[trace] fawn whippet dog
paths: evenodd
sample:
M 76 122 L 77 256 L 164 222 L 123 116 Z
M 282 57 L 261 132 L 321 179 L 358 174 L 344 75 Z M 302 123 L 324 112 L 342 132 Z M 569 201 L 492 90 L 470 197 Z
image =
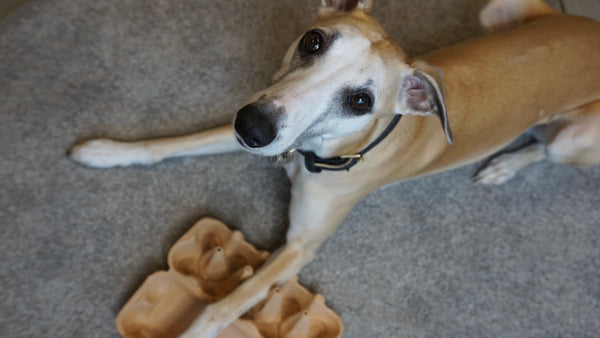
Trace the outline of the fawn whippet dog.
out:
M 590 165 L 600 162 L 600 24 L 593 20 L 560 14 L 539 0 L 493 0 L 481 11 L 480 20 L 484 27 L 497 33 L 436 51 L 415 59 L 409 58 L 370 15 L 372 0 L 323 0 L 317 22 L 290 47 L 270 87 L 254 94 L 239 111 L 233 124 L 187 136 L 137 142 L 118 142 L 104 139 L 88 141 L 73 148 L 70 157 L 93 168 L 153 163 L 169 157 L 212 154 L 243 149 L 259 155 L 280 157 L 292 184 L 287 241 L 260 270 L 221 301 L 209 305 L 183 336 L 212 337 L 264 297 L 272 285 L 286 281 L 312 260 L 317 249 L 336 228 L 354 205 L 377 188 L 396 181 L 431 174 L 470 163 L 492 154 L 528 130 L 539 140 L 515 152 L 502 155 L 480 171 L 474 179 L 485 184 L 502 183 L 527 164 L 543 159 L 574 165 Z

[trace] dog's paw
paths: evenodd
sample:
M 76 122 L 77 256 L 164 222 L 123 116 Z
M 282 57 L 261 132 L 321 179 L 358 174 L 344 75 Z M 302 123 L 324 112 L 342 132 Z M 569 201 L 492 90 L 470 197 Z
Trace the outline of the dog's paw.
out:
M 94 139 L 75 146 L 68 152 L 68 157 L 75 162 L 91 167 L 100 168 L 106 168 L 118 166 L 126 166 L 136 164 L 149 164 L 155 162 L 150 153 L 142 146 L 138 143 L 119 142 L 106 139 Z
M 520 0 L 492 0 L 482 9 L 479 15 L 480 25 L 489 32 L 500 32 L 514 28 L 520 25 L 523 20 L 525 4 Z
M 515 28 L 525 22 L 547 15 L 559 14 L 560 12 L 556 11 L 542 0 L 490 0 L 488 4 L 481 10 L 479 17 L 481 25 L 489 32 L 499 32 Z
M 488 164 L 477 172 L 473 177 L 473 182 L 488 185 L 499 185 L 504 183 L 513 178 L 521 167 L 517 156 L 509 154 L 504 154 L 495 158 Z

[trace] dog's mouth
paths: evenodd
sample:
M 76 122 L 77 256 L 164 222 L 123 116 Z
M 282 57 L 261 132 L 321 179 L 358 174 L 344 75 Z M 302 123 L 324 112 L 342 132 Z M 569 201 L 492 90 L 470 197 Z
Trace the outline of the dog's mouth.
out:
M 247 144 L 242 136 L 236 132 L 238 131 L 234 132 L 237 142 L 241 145 L 244 150 L 256 155 L 267 157 L 272 157 L 275 161 L 276 166 L 287 163 L 287 160 L 291 158 L 291 154 L 295 152 L 299 145 L 295 142 L 284 147 L 281 142 L 277 142 L 277 138 L 271 143 L 263 147 L 252 147 Z M 285 160 L 282 162 L 281 160 Z
M 236 131 L 234 133 L 237 141 L 242 147 L 245 150 L 251 153 L 262 156 L 278 156 L 281 152 L 285 152 L 288 150 L 278 151 L 274 151 L 270 149 L 273 143 L 272 142 L 268 144 L 261 146 L 257 146 L 256 140 L 252 140 L 248 141 Z M 247 143 L 252 141 L 252 145 Z

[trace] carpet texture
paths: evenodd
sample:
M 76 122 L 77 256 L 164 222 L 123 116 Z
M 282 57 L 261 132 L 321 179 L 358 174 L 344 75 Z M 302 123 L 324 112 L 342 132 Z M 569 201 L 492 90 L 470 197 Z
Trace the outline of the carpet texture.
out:
M 227 123 L 248 95 L 268 85 L 287 47 L 314 19 L 320 1 L 198 0 L 131 0 L 109 1 L 79 0 L 30 0 L 0 22 L 0 313 L 0 337 L 116 337 L 115 315 L 149 273 L 166 268 L 166 254 L 171 245 L 199 218 L 211 215 L 242 231 L 257 248 L 273 250 L 285 241 L 289 184 L 282 170 L 273 168 L 270 161 L 244 153 L 170 160 L 156 166 L 95 170 L 76 165 L 67 159 L 64 152 L 77 142 L 94 137 L 133 140 L 194 132 Z M 324 293 L 329 306 L 339 313 L 346 326 L 346 337 L 592 337 L 600 333 L 600 168 L 579 169 L 542 162 L 529 167 L 506 185 L 490 188 L 469 183 L 477 164 L 434 176 L 398 184 L 379 190 L 358 204 L 299 277 L 313 292 Z M 377 0 L 373 14 L 411 56 L 480 35 L 476 15 L 486 0 Z

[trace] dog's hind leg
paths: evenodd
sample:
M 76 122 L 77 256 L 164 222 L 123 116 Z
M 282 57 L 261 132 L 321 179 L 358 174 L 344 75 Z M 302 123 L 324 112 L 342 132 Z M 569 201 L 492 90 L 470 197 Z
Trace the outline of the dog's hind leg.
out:
M 541 0 L 491 0 L 481 11 L 479 15 L 480 22 L 484 29 L 490 32 L 498 32 L 515 28 L 522 24 L 544 16 L 557 14 L 561 14 Z
M 221 127 L 183 136 L 162 138 L 149 140 L 130 142 L 123 142 L 106 139 L 95 139 L 84 142 L 73 147 L 68 154 L 71 159 L 79 163 L 92 167 L 103 168 L 141 164 L 146 165 L 155 163 L 168 158 L 185 156 L 204 155 L 237 151 L 242 149 L 236 140 L 233 131 L 233 126 L 229 124 Z
M 529 132 L 535 137 L 536 141 L 524 147 L 512 152 L 501 154 L 492 159 L 488 164 L 477 172 L 473 179 L 475 182 L 488 185 L 501 184 L 513 177 L 519 170 L 532 163 L 546 159 L 556 163 L 577 166 L 587 166 L 600 163 L 600 101 L 595 101 L 566 113 L 561 117 L 547 124 L 532 127 Z
M 595 101 L 574 110 L 547 125 L 545 129 L 539 129 L 537 137 L 546 144 L 546 152 L 548 160 L 556 163 L 565 164 L 576 166 L 590 166 L 600 163 L 600 101 Z

